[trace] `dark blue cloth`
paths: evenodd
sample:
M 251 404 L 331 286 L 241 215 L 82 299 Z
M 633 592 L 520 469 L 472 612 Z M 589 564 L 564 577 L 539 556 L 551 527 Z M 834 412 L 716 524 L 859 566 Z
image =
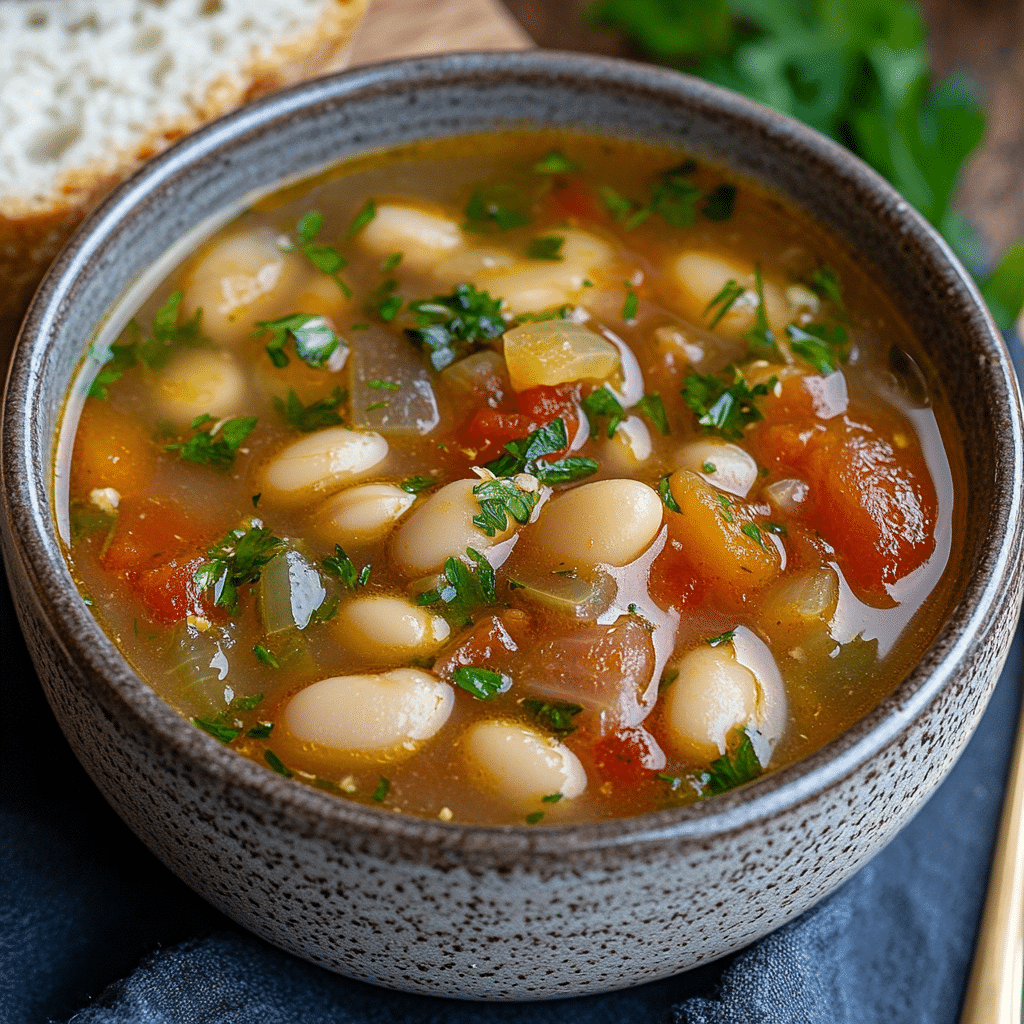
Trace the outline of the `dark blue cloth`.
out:
M 250 936 L 194 895 L 152 856 L 106 805 L 70 752 L 43 699 L 16 627 L 6 588 L 0 586 L 4 670 L 1 679 L 5 724 L 0 775 L 0 1024 L 250 1024 L 472 1024 L 626 1024 L 889 1024 L 956 1024 L 979 918 L 1020 701 L 1024 641 L 1020 630 L 989 708 L 962 758 L 920 813 L 887 848 L 833 895 L 789 925 L 732 957 L 690 973 L 620 993 L 557 1002 L 487 1005 L 391 993 L 314 968 Z M 1018 342 L 1013 357 L 1024 363 Z

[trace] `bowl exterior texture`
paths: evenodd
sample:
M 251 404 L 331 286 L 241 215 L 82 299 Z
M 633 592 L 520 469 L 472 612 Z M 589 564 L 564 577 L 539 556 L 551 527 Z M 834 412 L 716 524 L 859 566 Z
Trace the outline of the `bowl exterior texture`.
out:
M 970 282 L 932 231 L 876 176 L 844 151 L 779 115 L 670 71 L 558 54 L 456 55 L 382 66 L 312 83 L 245 109 L 170 150 L 121 189 L 90 221 L 59 260 L 37 298 L 20 339 L 5 405 L 3 552 L 19 615 L 51 704 L 76 753 L 111 803 L 160 858 L 206 898 L 256 934 L 332 971 L 406 990 L 466 998 L 533 999 L 600 991 L 662 977 L 721 956 L 783 924 L 840 884 L 888 841 L 950 769 L 983 711 L 1006 654 L 1021 602 L 1021 413 L 1009 360 Z M 94 622 L 65 569 L 53 518 L 52 439 L 84 345 L 120 294 L 176 240 L 243 196 L 352 155 L 414 140 L 522 125 L 563 126 L 670 144 L 729 167 L 789 198 L 840 235 L 903 297 L 903 312 L 928 349 L 959 418 L 970 480 L 960 561 L 961 601 L 916 671 L 874 712 L 812 758 L 706 804 L 639 818 L 570 828 L 477 828 L 413 819 L 352 804 L 292 783 L 234 754 L 177 716 L 140 681 Z

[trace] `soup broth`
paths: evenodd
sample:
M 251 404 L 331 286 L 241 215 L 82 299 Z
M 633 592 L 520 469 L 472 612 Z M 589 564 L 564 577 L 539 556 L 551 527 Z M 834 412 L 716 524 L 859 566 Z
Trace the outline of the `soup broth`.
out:
M 429 143 L 352 162 L 260 202 L 209 240 L 160 285 L 113 344 L 93 352 L 82 374 L 83 401 L 69 403 L 70 458 L 57 465 L 71 569 L 103 626 L 141 676 L 186 718 L 268 769 L 373 806 L 458 822 L 551 824 L 637 814 L 709 798 L 818 749 L 876 705 L 916 663 L 955 597 L 951 560 L 961 460 L 939 386 L 884 289 L 817 225 L 755 186 L 671 151 L 569 134 L 515 133 Z

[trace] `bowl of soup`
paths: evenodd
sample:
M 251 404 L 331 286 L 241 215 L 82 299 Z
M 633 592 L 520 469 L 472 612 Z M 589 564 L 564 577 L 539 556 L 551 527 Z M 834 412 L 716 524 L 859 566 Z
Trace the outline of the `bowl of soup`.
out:
M 141 171 L 94 214 L 55 264 L 24 323 L 9 381 L 3 421 L 4 555 L 19 615 L 50 702 L 74 750 L 111 803 L 161 860 L 213 903 L 259 936 L 333 971 L 404 990 L 469 998 L 538 999 L 628 986 L 696 966 L 754 941 L 829 893 L 887 842 L 945 775 L 978 721 L 1005 656 L 1020 604 L 1021 412 L 1009 358 L 968 277 L 933 230 L 870 169 L 809 129 L 732 94 L 663 69 L 553 53 L 448 56 L 384 65 L 312 82 L 243 109 L 178 144 Z

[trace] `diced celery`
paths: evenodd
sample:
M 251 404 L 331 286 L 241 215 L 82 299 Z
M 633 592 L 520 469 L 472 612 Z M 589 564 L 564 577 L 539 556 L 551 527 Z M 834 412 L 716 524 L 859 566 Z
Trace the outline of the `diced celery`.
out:
M 528 577 L 517 581 L 516 591 L 519 596 L 538 603 L 550 609 L 582 621 L 594 621 L 609 607 L 617 592 L 617 584 L 610 575 L 599 570 L 584 574 L 570 574 L 548 573 L 535 578 Z
M 302 552 L 290 547 L 276 555 L 264 568 L 257 589 L 257 604 L 261 620 L 268 636 L 288 630 L 306 628 L 316 610 L 321 606 L 328 595 L 319 570 Z

